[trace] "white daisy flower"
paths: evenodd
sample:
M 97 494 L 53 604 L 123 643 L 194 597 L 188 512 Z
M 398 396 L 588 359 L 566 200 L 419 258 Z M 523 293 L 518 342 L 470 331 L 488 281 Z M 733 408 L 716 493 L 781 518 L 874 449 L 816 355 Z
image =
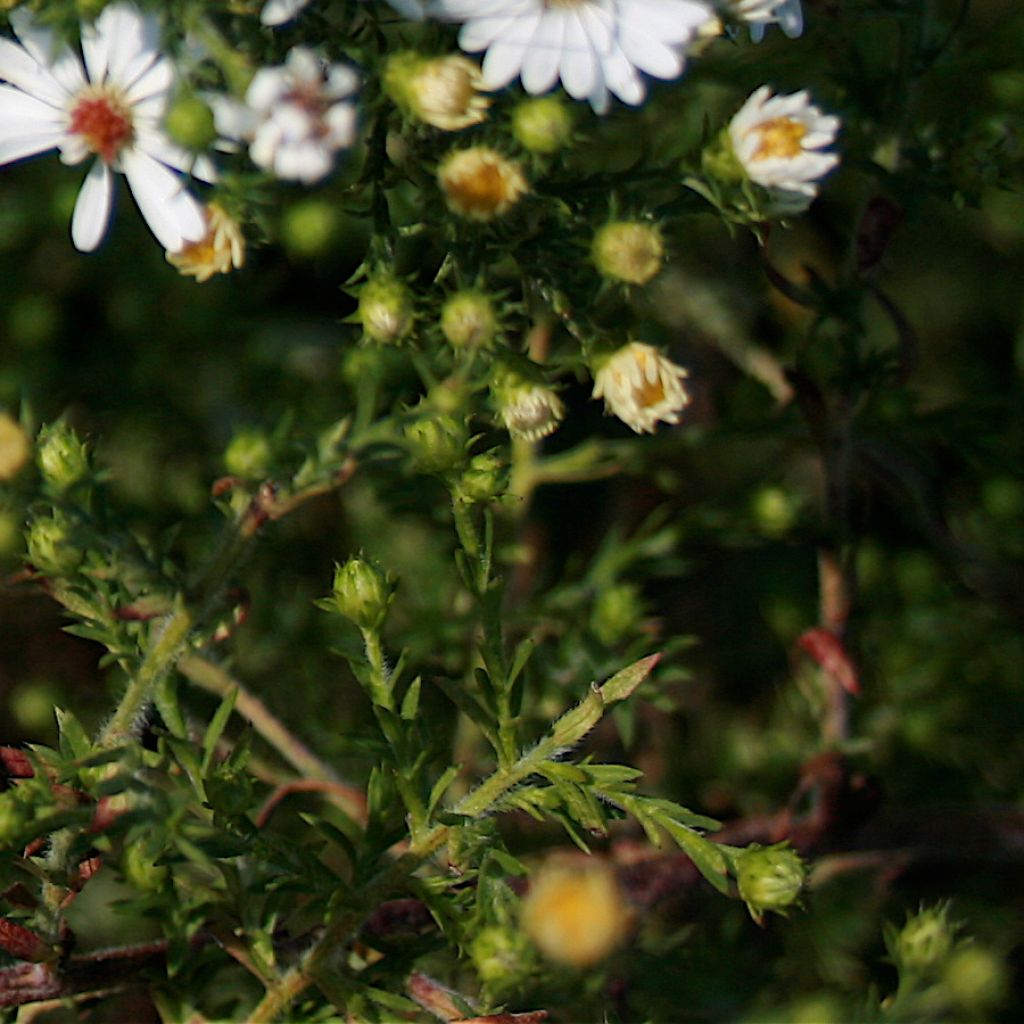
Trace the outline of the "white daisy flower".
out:
M 261 11 L 260 19 L 263 24 L 269 26 L 277 26 L 286 23 L 296 17 L 308 4 L 310 0 L 267 0 Z M 421 20 L 424 15 L 422 0 L 387 0 L 396 11 L 413 20 Z
M 283 66 L 260 69 L 253 78 L 246 93 L 245 103 L 220 95 L 209 96 L 218 131 L 229 138 L 249 143 L 249 153 L 253 162 L 284 180 L 296 180 L 308 185 L 320 180 L 332 170 L 335 153 L 351 145 L 356 137 L 356 109 L 347 99 L 358 86 L 358 77 L 351 68 L 321 60 L 311 49 L 295 46 L 289 53 Z
M 18 42 L 0 37 L 0 156 L 1 165 L 58 148 L 62 161 L 72 165 L 96 156 L 79 193 L 72 218 L 71 239 L 80 251 L 94 251 L 106 233 L 113 204 L 115 172 L 123 173 L 145 221 L 164 248 L 173 251 L 203 236 L 207 228 L 202 205 L 186 190 L 177 171 L 187 171 L 204 182 L 216 177 L 212 163 L 173 144 L 161 126 L 173 88 L 174 67 L 157 49 L 159 30 L 157 22 L 128 3 L 114 3 L 105 8 L 95 22 L 82 26 L 82 56 L 61 43 L 50 30 L 35 23 L 31 12 L 21 7 L 8 14 Z
M 604 398 L 606 411 L 616 416 L 637 433 L 653 433 L 659 421 L 671 424 L 679 423 L 681 411 L 691 402 L 683 382 L 688 378 L 688 371 L 674 363 L 649 344 L 633 341 L 620 348 L 597 367 L 593 398 Z
M 762 86 L 751 95 L 728 125 L 728 134 L 736 157 L 752 181 L 766 188 L 812 197 L 816 194 L 818 181 L 838 164 L 840 158 L 834 153 L 820 151 L 834 142 L 840 123 L 839 117 L 824 114 L 810 102 L 807 91 L 776 97 L 767 86 Z
M 599 114 L 609 107 L 609 92 L 632 106 L 643 101 L 646 89 L 640 72 L 667 80 L 682 74 L 686 49 L 715 14 L 704 0 L 434 0 L 432 12 L 443 18 L 463 22 L 458 44 L 468 52 L 486 51 L 482 68 L 486 87 L 499 89 L 520 76 L 525 91 L 536 95 L 547 91 L 559 80 L 574 99 L 587 99 Z
M 777 23 L 788 38 L 795 38 L 801 35 L 804 23 L 801 0 L 740 0 L 739 6 L 750 5 L 770 8 L 770 17 L 764 18 L 747 17 L 743 19 L 751 22 L 750 31 L 753 42 L 761 42 L 768 24 Z

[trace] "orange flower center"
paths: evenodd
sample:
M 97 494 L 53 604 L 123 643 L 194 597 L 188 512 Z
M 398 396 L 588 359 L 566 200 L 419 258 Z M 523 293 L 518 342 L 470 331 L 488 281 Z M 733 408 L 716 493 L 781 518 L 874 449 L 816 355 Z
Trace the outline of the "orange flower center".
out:
M 72 133 L 81 136 L 89 150 L 97 155 L 109 165 L 134 136 L 134 129 L 129 109 L 118 97 L 105 93 L 87 93 L 78 100 L 71 112 L 69 128 Z
M 753 159 L 760 160 L 771 158 L 791 158 L 799 155 L 802 151 L 802 140 L 807 132 L 807 126 L 790 118 L 780 117 L 768 121 L 756 128 L 760 138 L 759 146 L 753 155 Z

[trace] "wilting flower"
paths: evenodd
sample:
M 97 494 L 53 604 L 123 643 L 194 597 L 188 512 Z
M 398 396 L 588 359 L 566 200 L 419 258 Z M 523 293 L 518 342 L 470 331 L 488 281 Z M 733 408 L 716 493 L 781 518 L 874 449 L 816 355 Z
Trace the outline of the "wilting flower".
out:
M 356 138 L 356 110 L 348 99 L 359 84 L 356 73 L 349 67 L 324 61 L 308 48 L 295 46 L 289 53 L 283 66 L 260 69 L 249 84 L 244 104 L 219 94 L 209 97 L 219 132 L 229 138 L 249 142 L 249 153 L 253 162 L 284 180 L 298 180 L 308 185 L 319 181 L 331 171 L 335 153 L 351 145 Z
M 688 372 L 661 354 L 651 345 L 639 342 L 631 342 L 619 349 L 599 365 L 595 377 L 593 398 L 604 398 L 606 411 L 616 416 L 636 432 L 653 432 L 658 421 L 672 424 L 678 423 L 681 411 L 689 404 L 690 398 L 684 387 Z
M 202 236 L 206 228 L 201 204 L 186 190 L 178 171 L 185 171 L 208 182 L 216 177 L 212 163 L 173 144 L 161 126 L 174 83 L 174 65 L 158 51 L 158 23 L 129 3 L 115 3 L 105 7 L 95 22 L 82 25 L 82 56 L 60 42 L 51 30 L 35 22 L 33 13 L 21 7 L 8 15 L 19 42 L 0 38 L 0 118 L 0 163 L 8 163 L 57 148 L 64 163 L 76 164 L 96 156 L 77 198 L 71 225 L 72 242 L 81 251 L 95 250 L 107 231 L 113 203 L 115 172 L 123 173 L 142 215 L 159 242 L 170 251 Z
M 465 149 L 455 150 L 444 159 L 438 169 L 438 180 L 449 207 L 453 212 L 474 220 L 488 220 L 506 213 L 528 189 L 528 184 L 518 164 L 490 147 L 476 146 Z
M 527 934 L 544 954 L 551 959 L 578 968 L 588 967 L 602 960 L 625 939 L 629 929 L 631 916 L 612 868 L 598 859 L 568 858 L 563 862 L 553 861 L 541 868 L 531 880 L 530 888 L 523 904 L 521 921 Z
M 525 91 L 534 94 L 544 93 L 559 80 L 573 99 L 587 99 L 598 113 L 608 109 L 610 92 L 628 104 L 637 105 L 644 99 L 646 89 L 640 71 L 667 80 L 682 74 L 686 49 L 714 14 L 703 0 L 517 0 L 436 0 L 432 10 L 440 17 L 465 23 L 460 32 L 459 45 L 468 52 L 487 50 L 482 69 L 486 86 L 497 90 L 520 76 Z
M 548 436 L 555 431 L 565 416 L 565 406 L 554 390 L 543 383 L 524 380 L 515 375 L 511 375 L 497 383 L 493 390 L 493 399 L 502 422 L 512 437 L 528 441 L 536 441 Z
M 204 209 L 207 231 L 201 239 L 187 243 L 177 252 L 167 251 L 166 258 L 182 275 L 194 277 L 198 283 L 204 283 L 216 274 L 225 274 L 242 267 L 245 260 L 245 240 L 240 226 L 219 204 L 212 202 Z
M 408 113 L 422 122 L 447 131 L 456 131 L 484 121 L 491 100 L 480 93 L 483 87 L 480 69 L 475 63 L 460 55 L 426 57 L 413 53 L 400 53 L 389 58 L 384 77 L 386 92 Z
M 762 86 L 752 94 L 729 123 L 728 132 L 734 154 L 750 180 L 761 186 L 812 197 L 816 194 L 818 181 L 838 164 L 840 158 L 834 153 L 820 151 L 834 142 L 840 123 L 839 118 L 824 114 L 810 102 L 806 91 L 784 96 L 774 96 L 768 86 Z

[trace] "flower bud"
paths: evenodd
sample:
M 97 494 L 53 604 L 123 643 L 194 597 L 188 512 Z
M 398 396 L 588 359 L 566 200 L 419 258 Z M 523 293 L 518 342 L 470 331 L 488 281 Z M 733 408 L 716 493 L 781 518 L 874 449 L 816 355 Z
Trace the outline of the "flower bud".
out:
M 902 969 L 919 973 L 931 971 L 941 966 L 947 959 L 953 948 L 958 924 L 949 920 L 949 905 L 945 903 L 923 910 L 909 918 L 896 937 L 892 950 L 893 958 Z
M 257 429 L 245 428 L 238 431 L 231 440 L 224 454 L 224 465 L 229 474 L 249 479 L 261 479 L 267 475 L 272 459 L 272 450 L 269 440 L 263 432 Z
M 531 881 L 530 889 L 522 907 L 522 923 L 527 934 L 546 957 L 576 968 L 589 967 L 604 959 L 627 937 L 631 916 L 612 868 L 597 858 L 575 858 L 550 863 L 540 870 Z
M 90 468 L 87 447 L 66 423 L 58 422 L 42 427 L 37 442 L 37 462 L 44 480 L 59 492 L 68 490 L 87 476 Z
M 339 231 L 341 224 L 341 213 L 336 205 L 323 199 L 308 198 L 293 205 L 284 213 L 281 224 L 282 240 L 290 255 L 300 258 L 311 259 L 321 256 L 328 250 Z
M 616 221 L 605 225 L 595 235 L 592 245 L 592 258 L 600 273 L 610 279 L 638 285 L 646 284 L 660 271 L 664 258 L 664 245 L 659 230 L 654 226 L 643 222 L 627 221 Z
M 71 527 L 65 515 L 55 509 L 51 516 L 35 519 L 30 526 L 27 538 L 28 556 L 32 564 L 43 574 L 53 576 L 64 576 L 74 572 L 82 560 L 84 554 L 71 543 Z
M 997 1007 L 1005 1001 L 1010 987 L 1010 981 L 1005 963 L 995 952 L 975 945 L 964 945 L 953 953 L 949 959 L 943 977 L 944 987 L 956 1005 L 974 1019 L 983 1011 Z
M 764 912 L 771 911 L 782 914 L 797 901 L 802 888 L 806 872 L 805 866 L 797 853 L 784 844 L 763 848 L 755 844 L 743 851 L 737 856 L 736 875 L 740 896 L 744 899 L 753 918 L 760 923 Z
M 598 594 L 591 612 L 591 627 L 596 636 L 607 646 L 612 646 L 624 638 L 636 624 L 643 611 L 638 588 L 632 583 L 622 583 L 602 589 Z
M 485 293 L 474 290 L 465 290 L 454 293 L 446 300 L 442 308 L 440 323 L 442 332 L 449 343 L 456 348 L 476 348 L 488 346 L 494 338 L 497 322 L 493 304 Z
M 393 344 L 404 338 L 412 328 L 414 313 L 412 295 L 407 287 L 391 275 L 386 274 L 369 279 L 361 290 L 359 297 L 358 316 L 363 325 L 366 336 L 380 343 Z
M 465 428 L 461 421 L 449 414 L 436 414 L 418 419 L 405 427 L 405 435 L 418 469 L 427 473 L 446 474 L 460 467 L 465 462 L 465 450 L 468 440 Z
M 173 141 L 190 150 L 202 150 L 211 145 L 216 137 L 213 111 L 201 98 L 193 94 L 186 94 L 178 97 L 167 112 L 165 120 L 166 131 Z
M 572 114 L 567 105 L 556 95 L 524 100 L 514 108 L 512 115 L 512 133 L 517 142 L 529 152 L 544 155 L 550 155 L 567 146 L 571 141 L 573 125 Z
M 512 372 L 504 376 L 492 388 L 492 399 L 502 423 L 513 438 L 531 441 L 537 441 L 552 434 L 565 417 L 565 406 L 554 390 L 543 383 L 530 381 Z
M 506 491 L 508 484 L 508 471 L 504 462 L 495 452 L 486 452 L 474 456 L 455 487 L 455 496 L 466 503 L 485 503 L 501 496 Z
M 472 60 L 460 55 L 429 57 L 407 52 L 393 55 L 386 63 L 383 79 L 385 92 L 411 117 L 446 131 L 457 131 L 485 120 L 490 101 L 480 93 L 484 88 L 480 68 Z
M 12 480 L 21 470 L 28 460 L 30 453 L 30 443 L 21 425 L 5 412 L 0 412 L 0 482 Z
M 145 892 L 157 891 L 162 888 L 169 874 L 169 868 L 164 865 L 157 865 L 154 858 L 147 850 L 142 840 L 136 840 L 124 850 L 121 865 L 122 871 L 127 881 L 136 888 Z
M 338 613 L 363 629 L 377 629 L 383 622 L 394 593 L 394 586 L 378 566 L 359 557 L 352 557 L 344 564 L 336 568 L 333 584 L 333 606 Z

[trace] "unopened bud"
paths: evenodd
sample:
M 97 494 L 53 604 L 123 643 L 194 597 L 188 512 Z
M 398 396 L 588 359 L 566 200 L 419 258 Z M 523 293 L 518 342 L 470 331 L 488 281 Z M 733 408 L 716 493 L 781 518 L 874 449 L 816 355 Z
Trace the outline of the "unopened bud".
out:
M 68 490 L 87 476 L 89 471 L 89 460 L 87 446 L 78 437 L 72 429 L 61 421 L 42 427 L 37 442 L 37 461 L 44 480 L 57 490 L 62 492 Z
M 486 452 L 474 456 L 459 480 L 455 491 L 456 497 L 465 502 L 472 503 L 482 503 L 490 501 L 504 494 L 508 484 L 508 472 L 504 461 L 493 452 Z
M 126 848 L 122 858 L 121 867 L 127 881 L 137 889 L 147 892 L 157 891 L 162 888 L 169 874 L 168 866 L 156 864 L 155 859 L 147 850 L 142 841 L 136 841 Z
M 266 476 L 272 460 L 272 450 L 269 440 L 263 432 L 257 429 L 246 428 L 238 431 L 229 443 L 224 455 L 224 465 L 230 475 L 251 479 L 259 479 Z
M 177 97 L 165 117 L 165 128 L 173 141 L 190 150 L 203 150 L 212 144 L 217 134 L 212 110 L 202 99 L 192 93 Z
M 633 221 L 616 221 L 605 225 L 595 235 L 592 246 L 592 257 L 597 268 L 603 276 L 616 280 L 638 285 L 647 284 L 662 268 L 665 252 L 661 234 L 655 226 L 646 223 Z
M 465 450 L 468 439 L 464 424 L 452 415 L 436 414 L 431 416 L 426 416 L 411 423 L 405 429 L 405 436 L 413 455 L 417 468 L 426 473 L 446 474 L 461 466 L 465 460 Z
M 630 583 L 621 583 L 602 589 L 597 595 L 591 614 L 591 627 L 596 636 L 607 646 L 612 646 L 624 638 L 634 627 L 643 612 L 643 608 L 637 587 Z
M 760 923 L 765 910 L 783 914 L 798 900 L 805 879 L 806 869 L 799 855 L 783 843 L 765 848 L 754 845 L 741 852 L 737 858 L 736 874 L 740 896 L 744 899 L 753 918 Z
M 516 982 L 524 973 L 523 967 L 532 959 L 529 945 L 521 932 L 495 925 L 482 929 L 473 939 L 469 952 L 475 969 L 481 981 L 488 986 L 500 988 Z
M 891 951 L 895 960 L 902 969 L 920 973 L 932 971 L 944 963 L 953 949 L 958 923 L 950 920 L 948 903 L 943 903 L 920 911 L 909 918 L 897 935 Z
M 12 480 L 21 470 L 28 460 L 30 453 L 30 443 L 21 425 L 6 413 L 0 411 L 0 482 Z
M 334 241 L 341 226 L 341 213 L 336 205 L 321 198 L 307 198 L 291 206 L 282 217 L 281 226 L 282 241 L 292 256 L 307 259 L 313 259 L 325 253 Z
M 393 596 L 394 586 L 379 567 L 359 557 L 352 557 L 344 564 L 336 568 L 333 584 L 333 607 L 341 615 L 363 629 L 377 629 L 383 621 Z
M 984 1011 L 996 1008 L 1006 1000 L 1010 987 L 1010 980 L 1005 963 L 995 952 L 976 945 L 964 945 L 953 953 L 948 962 L 943 977 L 944 986 L 958 1007 L 975 1019 Z
M 567 105 L 555 95 L 522 101 L 516 106 L 512 115 L 512 132 L 517 142 L 527 151 L 543 155 L 550 155 L 566 147 L 571 142 L 573 126 L 572 115 Z
M 414 312 L 411 292 L 405 285 L 390 275 L 384 275 L 370 279 L 363 287 L 359 296 L 358 316 L 362 323 L 365 334 L 374 341 L 389 344 L 397 343 L 409 333 L 412 327 Z
M 493 303 L 485 293 L 473 290 L 455 292 L 445 302 L 442 308 L 440 323 L 442 333 L 454 348 L 473 348 L 486 347 L 494 339 L 497 323 Z
M 383 78 L 385 92 L 411 117 L 446 131 L 457 131 L 482 122 L 486 117 L 490 101 L 481 93 L 484 88 L 480 68 L 472 60 L 460 55 L 426 57 L 410 52 L 394 54 L 386 63 Z
M 56 509 L 51 516 L 35 519 L 30 526 L 27 539 L 28 555 L 31 562 L 39 571 L 50 576 L 64 576 L 74 572 L 82 560 L 82 552 L 75 547 L 71 540 L 71 527 L 66 517 Z

